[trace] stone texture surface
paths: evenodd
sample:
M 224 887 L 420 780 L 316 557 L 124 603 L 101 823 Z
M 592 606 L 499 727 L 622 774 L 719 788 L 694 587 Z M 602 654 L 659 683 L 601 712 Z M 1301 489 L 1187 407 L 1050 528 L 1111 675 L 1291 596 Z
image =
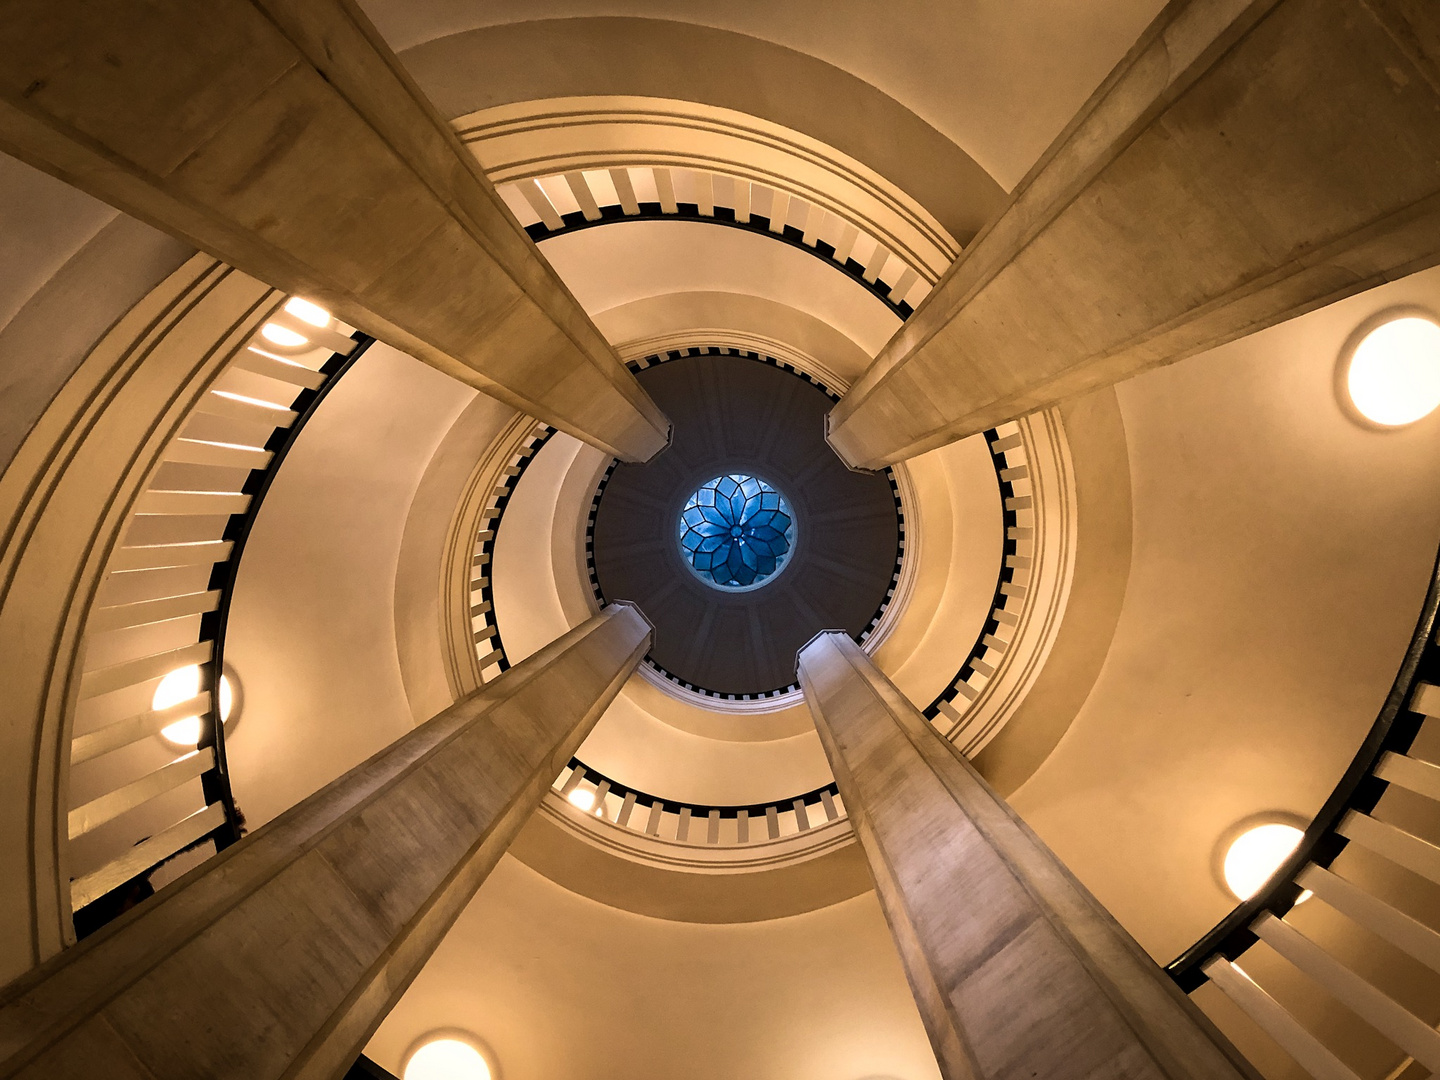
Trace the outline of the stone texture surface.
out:
M 871 469 L 908 457 L 1161 364 L 1170 363 L 1437 262 L 1440 250 L 1440 7 L 1417 0 L 1357 3 L 1352 0 L 1178 0 L 1168 6 L 1015 192 L 1006 211 L 977 239 L 829 416 L 830 442 L 850 464 Z
M 667 421 L 620 362 L 581 308 L 514 222 L 468 152 L 413 84 L 356 6 L 346 0 L 222 0 L 199 7 L 179 1 L 27 2 L 11 6 L 0 30 L 0 147 L 269 283 L 329 306 L 343 319 L 510 404 L 628 460 L 644 460 L 666 443 Z
M 650 644 L 650 627 L 635 607 L 613 605 L 198 869 L 173 888 L 10 986 L 0 998 L 0 1076 L 90 1078 L 103 1060 L 109 1075 L 161 1078 L 335 1077 L 341 1074 L 416 974 Z
M 943 1074 L 949 1080 L 1001 1078 L 1159 1077 L 1228 1080 L 1253 1075 L 1243 1060 L 957 752 L 931 731 L 923 718 L 846 634 L 831 632 L 816 637 L 799 655 L 799 677 L 865 856 Z

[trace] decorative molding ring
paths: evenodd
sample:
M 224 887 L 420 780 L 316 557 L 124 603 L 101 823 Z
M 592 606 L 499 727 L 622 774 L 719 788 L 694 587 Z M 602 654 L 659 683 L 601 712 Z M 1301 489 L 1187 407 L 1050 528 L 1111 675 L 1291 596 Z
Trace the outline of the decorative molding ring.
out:
M 795 130 L 738 111 L 680 100 L 629 96 L 591 96 L 519 102 L 482 110 L 457 118 L 452 124 L 497 187 L 552 176 L 550 187 L 565 211 L 592 212 L 580 190 L 567 199 L 565 186 L 592 172 L 583 185 L 621 188 L 609 202 L 634 213 L 633 201 L 657 201 L 668 211 L 687 175 L 718 178 L 690 199 L 704 214 L 718 202 L 745 213 L 771 206 L 768 193 L 779 192 L 787 203 L 800 202 L 793 217 L 808 238 L 823 227 L 825 214 L 834 215 L 833 233 L 841 239 L 853 228 L 866 263 L 873 245 L 915 271 L 918 279 L 932 286 L 961 252 L 961 246 L 921 204 L 873 169 L 827 144 Z
M 680 220 L 739 229 L 781 242 L 819 258 L 840 270 L 879 300 L 903 321 L 913 314 L 913 306 L 901 297 L 906 296 L 915 282 L 910 269 L 902 269 L 894 286 L 869 272 L 866 265 L 849 256 L 842 256 L 835 246 L 822 239 L 808 239 L 804 229 L 783 222 L 777 230 L 769 216 L 751 213 L 740 219 L 736 208 L 713 204 L 708 215 L 698 203 L 677 202 L 668 210 L 662 202 L 642 202 L 632 214 L 618 205 L 599 205 L 599 217 L 591 219 L 579 211 L 560 215 L 560 223 L 555 227 L 542 220 L 524 225 L 526 233 L 537 243 L 562 235 L 608 224 L 661 220 Z
M 1076 529 L 1074 472 L 1058 408 L 1050 409 L 983 433 L 995 466 L 1004 517 L 1004 556 L 989 615 L 974 645 L 945 690 L 922 711 L 938 731 L 969 757 L 978 753 L 1015 713 L 1039 674 L 1063 619 L 1075 565 Z
M 834 824 L 841 832 L 829 831 L 823 836 L 826 847 L 853 839 L 844 805 L 834 781 L 813 790 L 771 802 L 740 805 L 709 805 L 666 799 L 621 784 L 572 758 L 551 788 L 589 820 L 623 830 L 680 844 L 730 848 L 767 844 L 803 836 L 813 830 Z
M 539 452 L 557 430 L 530 417 L 521 417 L 498 438 L 474 475 L 463 503 L 482 507 L 468 528 L 470 559 L 467 599 L 468 609 L 460 620 L 469 625 L 470 641 L 476 664 L 474 672 L 483 685 L 510 668 L 494 609 L 494 598 L 490 570 L 493 559 L 495 540 L 502 516 L 520 478 Z M 484 499 L 475 499 L 473 493 L 489 489 Z

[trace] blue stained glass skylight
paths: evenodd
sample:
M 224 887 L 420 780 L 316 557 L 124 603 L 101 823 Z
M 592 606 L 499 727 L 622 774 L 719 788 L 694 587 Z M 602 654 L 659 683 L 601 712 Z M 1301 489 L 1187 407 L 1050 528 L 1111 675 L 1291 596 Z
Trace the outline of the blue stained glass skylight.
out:
M 720 475 L 700 486 L 685 504 L 677 528 L 683 556 L 697 575 L 706 583 L 724 590 L 752 589 L 778 572 L 788 559 L 794 539 L 794 515 L 786 499 L 766 482 L 748 474 Z

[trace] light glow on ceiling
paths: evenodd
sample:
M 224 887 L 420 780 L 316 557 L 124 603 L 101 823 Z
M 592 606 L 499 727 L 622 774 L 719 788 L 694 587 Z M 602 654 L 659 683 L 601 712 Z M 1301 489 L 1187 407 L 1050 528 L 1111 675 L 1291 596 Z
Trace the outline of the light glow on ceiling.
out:
M 568 794 L 567 798 L 570 803 L 583 811 L 589 811 L 595 807 L 596 797 L 593 791 L 577 787 Z
M 197 696 L 200 692 L 201 673 L 198 665 L 191 665 L 171 672 L 161 679 L 152 696 L 152 709 L 160 710 L 172 707 Z M 178 748 L 194 749 L 199 741 L 201 730 L 201 719 L 198 714 L 176 720 L 161 730 L 161 737 Z M 233 700 L 233 689 L 227 676 L 222 675 L 220 682 L 220 707 L 222 723 L 229 721 Z
M 1440 406 L 1440 325 L 1430 319 L 1417 316 L 1403 316 L 1385 322 L 1365 335 L 1353 351 L 1345 377 L 1346 389 L 1356 409 L 1368 420 L 1387 427 L 1395 427 L 1417 422 Z
M 307 344 L 309 339 L 293 330 L 274 323 L 266 323 L 262 328 L 261 333 L 262 337 L 274 344 L 286 348 L 293 348 Z
M 315 327 L 322 328 L 328 327 L 333 319 L 330 312 L 320 306 L 299 297 L 292 297 L 284 305 L 284 311 Z
M 421 1045 L 410 1057 L 403 1069 L 402 1080 L 491 1080 L 493 1074 L 489 1064 L 479 1050 L 459 1038 L 447 1037 L 434 1039 Z
M 1303 837 L 1303 831 L 1289 824 L 1272 822 L 1251 827 L 1232 842 L 1224 858 L 1223 875 L 1228 888 L 1240 901 L 1248 900 L 1263 888 L 1283 862 L 1293 853 Z

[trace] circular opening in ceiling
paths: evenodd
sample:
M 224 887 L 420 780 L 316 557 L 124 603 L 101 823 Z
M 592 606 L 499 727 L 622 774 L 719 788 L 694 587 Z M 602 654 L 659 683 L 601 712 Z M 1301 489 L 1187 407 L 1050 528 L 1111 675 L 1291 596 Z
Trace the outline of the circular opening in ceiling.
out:
M 1428 318 L 1411 315 L 1389 319 L 1366 333 L 1355 347 L 1345 371 L 1345 386 L 1351 401 L 1360 414 L 1372 423 L 1386 427 L 1397 427 L 1416 422 L 1440 406 L 1440 325 Z
M 782 571 L 793 549 L 795 529 L 793 511 L 785 497 L 765 481 L 749 474 L 733 473 L 714 477 L 697 488 L 686 502 L 679 518 L 677 533 L 684 562 L 704 583 L 725 591 L 745 591 L 759 587 Z

